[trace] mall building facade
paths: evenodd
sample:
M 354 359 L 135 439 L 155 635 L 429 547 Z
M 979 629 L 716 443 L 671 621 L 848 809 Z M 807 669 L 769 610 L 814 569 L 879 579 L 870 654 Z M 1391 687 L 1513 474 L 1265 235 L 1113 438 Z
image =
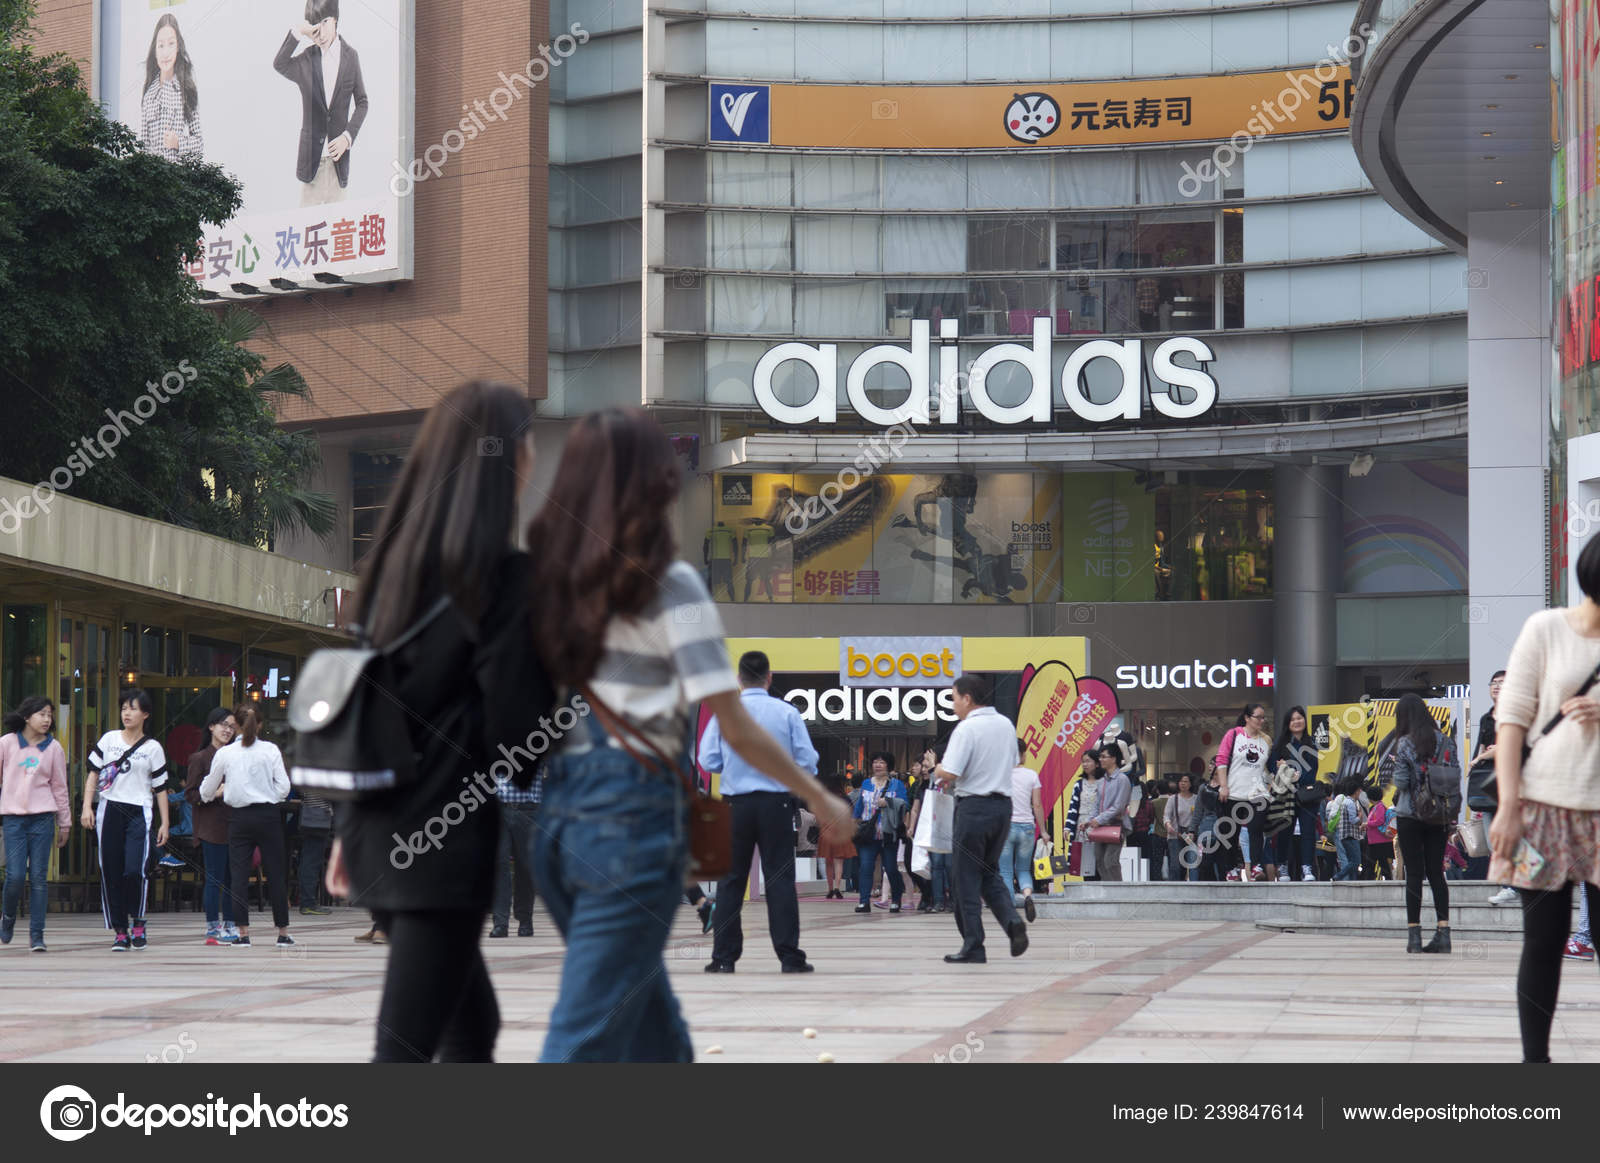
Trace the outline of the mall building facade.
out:
M 679 517 L 685 555 L 704 568 L 731 634 L 756 638 L 840 635 L 1084 636 L 1090 672 L 1114 688 L 1127 725 L 1161 743 L 1160 766 L 1184 768 L 1247 699 L 1310 704 L 1410 688 L 1433 694 L 1466 683 L 1466 262 L 1384 201 L 1360 167 L 1348 133 L 1354 3 L 1132 3 L 1127 0 L 732 0 L 662 5 L 556 0 L 551 23 L 583 22 L 595 35 L 551 97 L 550 380 L 544 415 L 565 418 L 601 402 L 646 401 L 678 437 L 695 470 Z
M 1467 259 L 1469 536 L 1480 547 L 1469 568 L 1471 682 L 1480 684 L 1503 663 L 1528 614 L 1581 599 L 1571 575 L 1579 550 L 1600 525 L 1600 166 L 1600 8 L 1596 0 L 1381 0 L 1365 0 L 1356 17 L 1370 43 L 1358 73 L 1351 141 L 1376 190 L 1412 222 Z
M 1467 598 L 1468 263 L 1450 242 L 1389 203 L 1352 148 L 1349 124 L 1361 54 L 1355 2 L 1160 0 L 679 0 L 667 5 L 581 0 L 415 4 L 412 148 L 449 150 L 461 113 L 568 29 L 573 47 L 509 113 L 413 188 L 413 256 L 408 280 L 259 296 L 268 356 L 304 371 L 314 395 L 283 418 L 317 433 L 342 522 L 334 538 L 276 547 L 317 566 L 349 571 L 363 554 L 421 414 L 455 381 L 482 374 L 524 386 L 539 410 L 535 498 L 575 417 L 608 404 L 647 404 L 676 440 L 689 482 L 675 518 L 685 556 L 703 567 L 731 635 L 749 638 L 940 634 L 972 639 L 1084 638 L 1089 672 L 1114 688 L 1128 725 L 1165 741 L 1183 768 L 1248 697 L 1283 706 L 1465 685 L 1472 617 Z M 95 5 L 43 0 L 40 41 L 96 65 Z

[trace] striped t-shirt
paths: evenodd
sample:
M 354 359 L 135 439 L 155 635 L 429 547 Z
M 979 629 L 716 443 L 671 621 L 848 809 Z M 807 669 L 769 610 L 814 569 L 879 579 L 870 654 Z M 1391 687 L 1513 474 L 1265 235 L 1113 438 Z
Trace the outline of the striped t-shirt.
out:
M 607 628 L 604 650 L 591 684 L 596 696 L 670 756 L 681 754 L 687 740 L 689 710 L 695 703 L 717 694 L 738 690 L 738 681 L 728 658 L 720 616 L 698 571 L 679 560 L 668 568 L 656 597 L 637 618 L 613 618 Z

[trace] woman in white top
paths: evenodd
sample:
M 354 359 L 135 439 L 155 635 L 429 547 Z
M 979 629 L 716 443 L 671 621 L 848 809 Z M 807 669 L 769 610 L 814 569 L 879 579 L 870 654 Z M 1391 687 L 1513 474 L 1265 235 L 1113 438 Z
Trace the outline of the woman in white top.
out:
M 782 745 L 746 711 L 724 642 L 719 614 L 697 569 L 677 559 L 671 517 L 681 485 L 678 461 L 659 423 L 642 410 L 605 409 L 582 417 L 568 435 L 560 467 L 527 537 L 534 562 L 535 643 L 548 674 L 583 710 L 546 767 L 535 862 L 536 882 L 568 949 L 542 1055 L 542 1061 L 691 1061 L 693 1048 L 666 971 L 663 951 L 683 892 L 688 858 L 683 787 L 676 769 L 690 770 L 686 749 L 693 706 L 702 700 L 716 716 L 724 739 L 742 758 L 807 801 L 822 828 L 849 829 L 849 807 L 796 764 Z
M 233 712 L 240 729 L 237 739 L 217 751 L 209 773 L 201 783 L 200 794 L 203 801 L 212 802 L 220 793 L 231 810 L 228 829 L 232 914 L 240 937 L 234 946 L 251 946 L 248 918 L 248 883 L 254 851 L 259 847 L 275 925 L 278 930 L 277 947 L 292 947 L 295 943 L 288 933 L 287 862 L 283 824 L 278 805 L 287 798 L 291 786 L 280 751 L 274 744 L 258 737 L 262 724 L 260 713 L 252 704 L 242 704 Z
M 1581 551 L 1575 573 L 1584 600 L 1575 608 L 1536 612 L 1527 620 L 1512 649 L 1495 714 L 1498 804 L 1489 833 L 1493 856 L 1489 878 L 1517 889 L 1524 912 L 1524 940 L 1517 985 L 1524 1062 L 1549 1062 L 1549 1033 L 1557 1003 L 1564 948 L 1570 931 L 1572 886 L 1581 884 L 1592 914 L 1600 902 L 1600 833 L 1600 700 L 1592 690 L 1580 697 L 1577 693 L 1600 665 L 1600 538 L 1594 536 Z M 1533 745 L 1525 765 L 1521 755 L 1525 740 Z
M 154 838 L 156 848 L 167 844 L 169 825 L 168 797 L 155 791 L 166 787 L 168 768 L 161 744 L 144 733 L 153 706 L 143 690 L 131 689 L 121 697 L 122 730 L 107 732 L 89 752 L 83 801 L 82 824 L 98 832 L 103 912 L 107 928 L 115 932 L 113 952 L 147 947 L 144 913 L 147 893 L 146 871 L 151 849 L 152 807 L 159 812 L 160 826 Z
M 1224 808 L 1242 829 L 1243 855 L 1242 877 L 1246 882 L 1257 878 L 1252 873 L 1252 862 L 1263 863 L 1268 859 L 1264 829 L 1271 786 L 1266 766 L 1273 741 L 1268 729 L 1268 716 L 1264 704 L 1248 703 L 1235 724 L 1222 738 L 1216 759 Z M 1266 863 L 1261 879 L 1271 882 L 1277 879 L 1276 864 Z

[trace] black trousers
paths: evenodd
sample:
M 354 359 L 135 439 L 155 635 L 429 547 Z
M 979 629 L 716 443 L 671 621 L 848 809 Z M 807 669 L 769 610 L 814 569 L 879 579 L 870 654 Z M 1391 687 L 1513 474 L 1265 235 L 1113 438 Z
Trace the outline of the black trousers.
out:
M 955 902 L 955 918 L 962 940 L 962 954 L 984 951 L 982 908 L 986 902 L 1004 931 L 1019 920 L 1008 880 L 1001 876 L 999 866 L 1010 831 L 1011 801 L 1009 793 L 990 796 L 965 796 L 957 798 L 952 834 L 951 877 Z
M 1524 939 L 1517 981 L 1518 1007 L 1524 1063 L 1549 1063 L 1549 1039 L 1558 997 L 1565 945 L 1571 932 L 1572 886 L 1570 882 L 1553 891 L 1518 890 L 1523 909 Z M 1600 908 L 1600 887 L 1586 883 L 1584 887 L 1589 905 L 1591 920 Z
M 468 910 L 374 912 L 378 927 L 389 936 L 390 950 L 378 1020 L 374 1062 L 490 1062 L 501 1021 L 497 1002 L 479 944 L 484 914 Z
M 801 964 L 807 959 L 798 944 L 800 931 L 795 875 L 795 799 L 786 792 L 751 792 L 727 797 L 732 812 L 732 867 L 729 875 L 719 882 L 714 912 L 713 961 L 725 964 L 736 963 L 743 951 L 742 906 L 755 851 L 759 847 L 769 930 L 774 950 L 782 964 Z
M 1421 886 L 1425 875 L 1430 885 L 1437 921 L 1443 923 L 1449 923 L 1449 891 L 1443 867 L 1448 830 L 1443 826 L 1425 824 L 1412 817 L 1399 817 L 1397 821 L 1397 839 L 1405 867 L 1405 895 L 1408 925 L 1419 925 L 1421 917 Z
M 261 867 L 267 881 L 268 896 L 275 926 L 283 929 L 289 925 L 285 839 L 280 812 L 276 804 L 256 804 L 231 810 L 229 824 L 229 849 L 232 917 L 239 928 L 248 927 L 248 886 L 254 851 L 259 848 L 261 852 Z

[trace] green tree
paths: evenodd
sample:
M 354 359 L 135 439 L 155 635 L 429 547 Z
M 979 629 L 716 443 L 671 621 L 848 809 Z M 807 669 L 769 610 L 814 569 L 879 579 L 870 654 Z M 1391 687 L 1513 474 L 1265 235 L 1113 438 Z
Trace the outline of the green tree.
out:
M 0 0 L 0 431 L 0 474 L 31 483 L 74 476 L 66 494 L 251 544 L 263 544 L 299 528 L 325 537 L 334 527 L 334 500 L 305 486 L 320 461 L 317 442 L 309 432 L 286 432 L 275 423 L 274 398 L 308 396 L 307 384 L 290 364 L 272 367 L 244 344 L 260 321 L 246 310 L 202 306 L 200 291 L 181 264 L 203 254 L 203 224 L 223 224 L 240 207 L 240 188 L 220 167 L 192 161 L 171 163 L 141 149 L 132 132 L 110 119 L 84 89 L 78 66 L 64 55 L 40 56 L 28 42 L 34 0 Z M 122 411 L 136 414 L 123 435 L 111 420 Z

